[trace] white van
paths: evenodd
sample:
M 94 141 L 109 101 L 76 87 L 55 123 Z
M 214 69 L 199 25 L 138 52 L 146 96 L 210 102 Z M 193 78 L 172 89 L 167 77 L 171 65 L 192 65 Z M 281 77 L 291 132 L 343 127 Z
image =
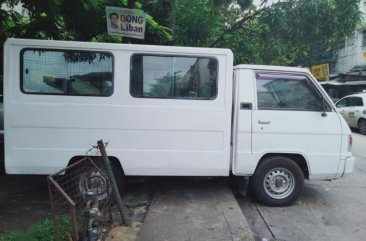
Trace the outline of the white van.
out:
M 233 53 L 226 49 L 153 46 L 15 39 L 8 39 L 5 44 L 4 60 L 5 158 L 6 172 L 10 174 L 49 174 L 65 167 L 76 160 L 100 139 L 108 141 L 108 155 L 121 175 L 166 176 L 227 176 L 231 173 L 238 176 L 253 176 L 254 192 L 260 201 L 269 205 L 287 205 L 296 200 L 301 193 L 305 179 L 336 179 L 353 170 L 354 162 L 351 152 L 352 139 L 350 129 L 326 93 L 308 71 L 299 68 L 247 65 L 233 66 Z

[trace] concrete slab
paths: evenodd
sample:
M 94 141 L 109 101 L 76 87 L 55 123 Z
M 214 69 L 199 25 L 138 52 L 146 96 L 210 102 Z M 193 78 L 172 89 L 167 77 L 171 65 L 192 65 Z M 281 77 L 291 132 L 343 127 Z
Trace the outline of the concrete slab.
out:
M 311 240 L 322 241 L 342 241 L 346 240 L 359 241 L 366 241 L 366 214 L 365 210 L 366 204 L 366 136 L 353 132 L 353 143 L 352 152 L 356 160 L 354 172 L 345 177 L 330 182 L 313 180 L 309 181 L 305 181 L 304 191 L 300 197 L 293 205 L 285 207 L 267 207 L 250 200 L 250 198 L 238 198 L 238 202 L 250 225 L 256 241 L 266 240 L 307 241 Z
M 197 241 L 204 240 L 234 241 L 245 240 L 254 240 L 253 236 L 248 224 L 229 187 L 225 180 L 221 180 L 177 181 L 165 183 L 158 188 L 137 238 L 138 241 L 162 241 L 167 240 L 171 241 L 180 240 L 178 241 L 193 240 Z

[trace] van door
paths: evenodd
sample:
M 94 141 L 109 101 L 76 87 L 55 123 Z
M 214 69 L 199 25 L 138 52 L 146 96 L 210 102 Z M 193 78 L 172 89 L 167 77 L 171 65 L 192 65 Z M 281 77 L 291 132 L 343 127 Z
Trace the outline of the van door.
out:
M 255 75 L 257 99 L 256 107 L 252 113 L 252 155 L 258 160 L 264 155 L 270 153 L 291 153 L 300 154 L 306 159 L 309 169 L 310 178 L 315 178 L 326 179 L 335 177 L 337 173 L 340 156 L 341 140 L 342 128 L 338 114 L 325 102 L 320 90 L 315 84 L 311 78 L 305 74 L 256 71 Z M 322 115 L 323 105 L 326 105 L 326 112 Z
M 233 145 L 233 160 L 232 171 L 234 175 L 248 175 L 253 174 L 257 164 L 256 160 L 252 159 L 252 114 L 255 96 L 255 83 L 253 79 L 253 71 L 250 69 L 244 69 L 239 67 L 234 70 L 234 104 Z

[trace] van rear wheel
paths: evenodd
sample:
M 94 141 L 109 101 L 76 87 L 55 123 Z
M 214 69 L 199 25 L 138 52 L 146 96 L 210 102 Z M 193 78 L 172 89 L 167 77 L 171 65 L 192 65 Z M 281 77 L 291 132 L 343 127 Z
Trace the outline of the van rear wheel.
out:
M 109 182 L 107 175 L 104 169 L 104 165 L 100 157 L 90 157 L 95 164 L 103 171 L 103 174 L 99 172 L 96 168 L 91 168 L 88 173 L 84 169 L 86 168 L 83 166 L 76 166 L 66 171 L 65 175 L 70 177 L 70 185 L 72 185 L 70 195 L 76 196 L 80 196 L 85 198 L 88 191 L 92 191 L 97 194 L 98 201 L 101 201 L 107 198 L 113 192 L 112 187 Z M 125 175 L 122 168 L 117 159 L 110 160 L 112 171 L 113 175 L 115 179 L 119 193 L 121 195 L 125 185 Z
M 284 206 L 289 205 L 296 201 L 303 191 L 304 181 L 304 175 L 299 165 L 289 158 L 280 156 L 270 157 L 265 159 L 259 164 L 253 178 L 254 194 L 258 201 L 266 205 L 273 206 Z
M 87 191 L 90 189 L 96 193 L 97 193 L 97 197 L 99 201 L 103 200 L 108 197 L 113 192 L 112 187 L 108 179 L 104 178 L 102 174 L 98 170 L 93 170 L 88 178 L 87 177 L 86 173 L 80 176 L 79 181 L 78 188 L 79 186 L 79 192 L 85 197 Z M 116 161 L 110 161 L 112 172 L 115 179 L 118 191 L 121 196 L 123 191 L 125 185 L 125 175 L 121 167 L 117 163 Z M 94 163 L 103 169 L 105 169 L 103 166 L 102 160 L 94 159 Z M 105 172 L 104 174 L 106 177 L 107 175 Z

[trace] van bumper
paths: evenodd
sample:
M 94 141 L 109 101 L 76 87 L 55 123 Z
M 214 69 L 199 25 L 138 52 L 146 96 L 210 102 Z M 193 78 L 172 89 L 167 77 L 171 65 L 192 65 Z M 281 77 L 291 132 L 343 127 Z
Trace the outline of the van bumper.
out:
M 355 160 L 355 159 L 352 155 L 351 157 L 347 157 L 345 160 L 344 170 L 343 175 L 344 176 L 350 173 L 354 170 Z

